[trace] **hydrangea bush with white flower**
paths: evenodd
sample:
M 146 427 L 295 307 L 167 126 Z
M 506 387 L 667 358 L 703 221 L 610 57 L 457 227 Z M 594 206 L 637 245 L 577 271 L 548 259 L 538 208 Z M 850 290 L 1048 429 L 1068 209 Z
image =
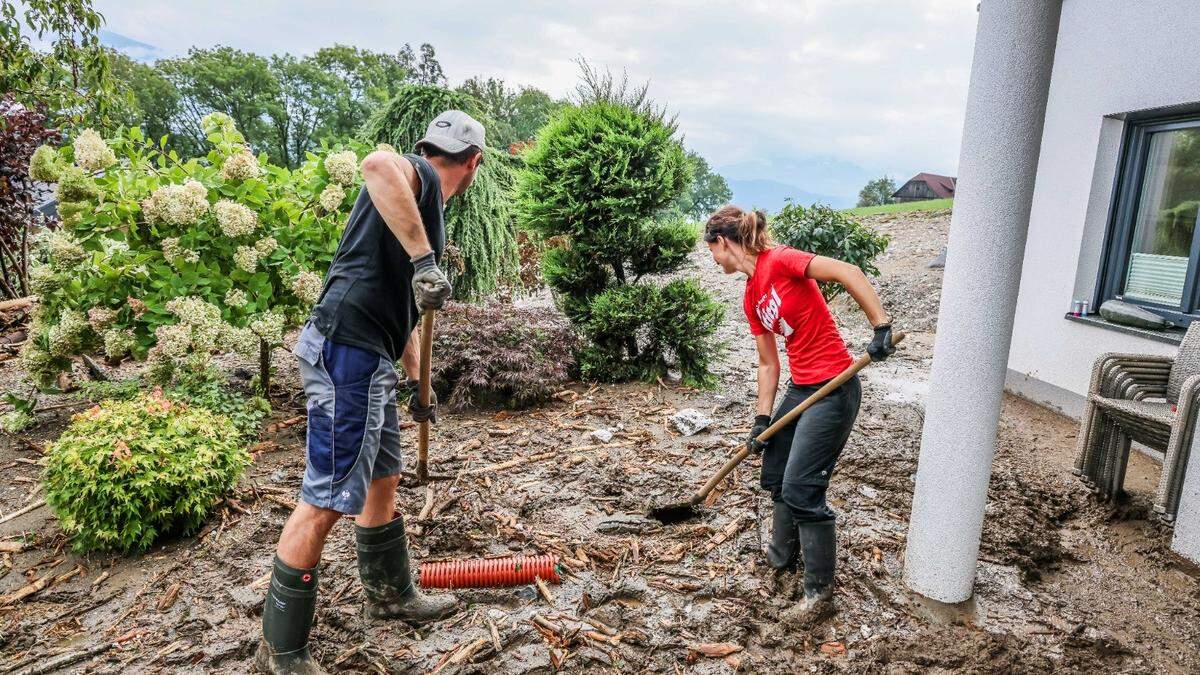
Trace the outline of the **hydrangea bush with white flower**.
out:
M 149 359 L 148 379 L 169 380 L 180 365 L 204 367 L 214 353 L 232 351 L 258 357 L 262 346 L 280 344 L 284 328 L 303 320 L 317 297 L 360 183 L 359 160 L 372 148 L 349 143 L 315 155 L 295 170 L 274 166 L 252 153 L 228 115 L 213 113 L 202 120 L 212 149 L 203 157 L 187 159 L 144 137 L 137 127 L 109 140 L 88 129 L 60 148 L 44 146 L 35 153 L 30 166 L 40 180 L 55 182 L 62 227 L 41 238 L 41 263 L 30 270 L 30 284 L 41 299 L 22 358 L 30 375 L 45 387 L 70 366 L 72 356 L 98 352 L 113 361 L 129 356 Z

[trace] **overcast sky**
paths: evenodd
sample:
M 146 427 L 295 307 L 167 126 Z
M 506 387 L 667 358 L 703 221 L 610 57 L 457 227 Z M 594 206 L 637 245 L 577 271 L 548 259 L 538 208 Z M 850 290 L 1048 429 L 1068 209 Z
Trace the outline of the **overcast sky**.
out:
M 287 52 L 302 54 L 336 42 L 389 52 L 404 43 L 432 43 L 452 85 L 476 74 L 500 77 L 512 84 L 531 84 L 560 96 L 572 91 L 579 72 L 573 60 L 579 56 L 638 80 L 650 80 L 652 97 L 676 111 L 686 143 L 719 167 L 741 166 L 740 173 L 784 181 L 819 180 L 819 176 L 796 176 L 796 164 L 827 157 L 856 165 L 871 174 L 889 173 L 902 180 L 919 170 L 955 174 L 976 18 L 976 0 L 765 0 L 701 1 L 667 0 L 466 2 L 435 0 L 417 3 L 346 0 L 188 0 L 96 0 L 110 30 L 161 48 L 167 55 L 185 52 L 188 47 L 223 44 L 259 53 Z

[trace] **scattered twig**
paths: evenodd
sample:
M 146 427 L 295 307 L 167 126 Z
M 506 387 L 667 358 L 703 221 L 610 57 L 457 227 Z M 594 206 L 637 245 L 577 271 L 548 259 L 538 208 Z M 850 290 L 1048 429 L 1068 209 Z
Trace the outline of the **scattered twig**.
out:
M 115 643 L 107 642 L 82 650 L 64 653 L 41 663 L 35 664 L 16 672 L 15 675 L 40 675 L 57 671 L 78 662 L 101 654 L 115 647 Z
M 16 511 L 0 518 L 0 525 L 21 516 L 45 505 L 47 501 L 44 499 L 40 499 Z

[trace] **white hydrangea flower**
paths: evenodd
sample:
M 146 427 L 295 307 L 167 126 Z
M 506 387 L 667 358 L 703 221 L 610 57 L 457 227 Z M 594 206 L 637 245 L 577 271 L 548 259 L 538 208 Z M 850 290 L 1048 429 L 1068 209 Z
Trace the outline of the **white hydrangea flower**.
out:
M 88 310 L 87 315 L 88 321 L 92 328 L 98 332 L 103 331 L 111 326 L 117 317 L 117 311 L 112 309 L 101 307 L 95 307 Z
M 49 265 L 37 265 L 30 268 L 28 274 L 28 280 L 31 291 L 39 296 L 43 296 L 53 292 L 62 286 L 61 280 Z
M 167 260 L 171 261 L 182 255 L 182 249 L 179 237 L 167 237 L 162 240 L 161 244 L 161 248 L 164 256 Z
M 248 299 L 244 291 L 232 287 L 226 294 L 223 301 L 230 307 L 237 308 L 247 305 Z
M 61 174 L 58 152 L 54 147 L 47 145 L 40 145 L 30 158 L 29 175 L 35 180 L 50 183 L 57 183 Z
M 188 248 L 182 249 L 182 259 L 186 262 L 192 264 L 198 263 L 200 259 L 200 255 L 196 250 Z
M 281 314 L 268 311 L 258 316 L 248 324 L 248 328 L 255 334 L 270 344 L 278 344 L 282 343 L 285 324 L 285 317 Z
M 260 337 L 249 328 L 240 328 L 225 323 L 221 338 L 222 348 L 247 357 L 253 357 L 258 355 Z
M 136 343 L 136 339 L 132 330 L 110 329 L 103 333 L 103 348 L 106 356 L 110 359 L 119 359 L 130 353 Z
M 155 190 L 150 197 L 142 202 L 142 209 L 149 222 L 163 222 L 171 225 L 182 226 L 189 225 L 197 221 L 209 208 L 207 200 L 207 189 L 195 179 L 190 179 L 181 185 L 166 185 Z
M 107 257 L 111 257 L 125 253 L 130 251 L 130 247 L 126 242 L 114 239 L 104 238 L 101 242 L 102 248 Z
M 228 114 L 221 112 L 213 112 L 202 117 L 201 124 L 205 134 L 212 134 L 218 132 L 236 131 L 236 125 L 234 121 Z
M 327 211 L 332 212 L 339 209 L 345 198 L 346 194 L 342 186 L 335 183 L 330 183 L 324 189 L 319 197 L 319 204 Z
M 335 183 L 345 186 L 352 184 L 357 175 L 358 167 L 358 160 L 354 151 L 347 150 L 328 154 L 325 160 L 325 168 L 331 180 Z
M 304 302 L 310 305 L 316 303 L 322 291 L 322 280 L 320 276 L 313 272 L 309 271 L 303 271 L 294 276 L 291 282 L 291 288 L 294 294 Z
M 217 221 L 223 233 L 227 236 L 232 238 L 249 234 L 257 228 L 258 222 L 258 215 L 254 211 L 243 205 L 233 201 L 223 199 L 215 203 L 212 208 Z
M 74 310 L 62 310 L 59 323 L 50 328 L 48 336 L 50 353 L 55 356 L 64 357 L 74 354 L 82 347 L 83 338 L 90 326 L 85 315 L 81 312 Z
M 267 256 L 274 252 L 278 246 L 278 244 L 275 238 L 268 236 L 257 241 L 254 245 L 255 250 L 263 257 Z
M 183 324 L 160 325 L 155 331 L 156 344 L 154 349 L 157 354 L 167 358 L 178 358 L 184 356 L 191 346 L 191 328 Z
M 258 262 L 260 255 L 255 248 L 247 246 L 239 246 L 234 254 L 234 262 L 236 266 L 251 274 L 257 271 Z
M 60 230 L 49 233 L 45 240 L 52 264 L 59 269 L 66 269 L 72 267 L 85 259 L 87 255 L 82 245 L 69 234 Z
M 232 154 L 224 161 L 220 174 L 223 180 L 246 180 L 259 177 L 261 170 L 257 157 L 248 149 L 243 149 Z
M 101 170 L 116 162 L 115 154 L 98 133 L 91 129 L 85 129 L 78 134 L 73 144 L 75 164 L 86 171 L 92 172 Z

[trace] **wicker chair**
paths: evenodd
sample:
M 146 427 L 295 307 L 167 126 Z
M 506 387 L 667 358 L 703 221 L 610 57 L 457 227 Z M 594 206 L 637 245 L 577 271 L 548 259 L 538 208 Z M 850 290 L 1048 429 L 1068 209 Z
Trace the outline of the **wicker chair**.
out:
M 1167 521 L 1173 521 L 1177 509 L 1193 431 L 1200 406 L 1200 321 L 1189 326 L 1175 358 L 1137 354 L 1106 353 L 1096 359 L 1080 430 L 1075 470 L 1094 489 L 1101 500 L 1113 499 L 1122 489 L 1132 440 L 1164 452 L 1163 468 L 1153 508 Z

